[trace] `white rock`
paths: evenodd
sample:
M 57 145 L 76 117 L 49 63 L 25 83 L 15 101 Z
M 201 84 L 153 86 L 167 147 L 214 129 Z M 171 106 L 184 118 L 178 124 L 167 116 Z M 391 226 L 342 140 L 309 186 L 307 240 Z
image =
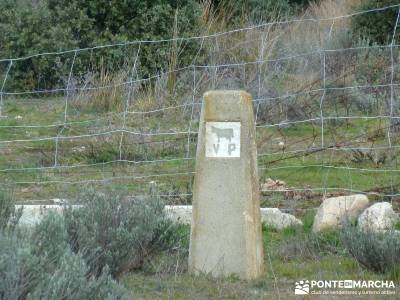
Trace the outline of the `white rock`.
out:
M 16 210 L 17 209 L 21 209 L 22 206 L 22 214 L 20 219 L 19 220 L 19 225 L 26 226 L 32 226 L 40 222 L 43 218 L 45 216 L 49 213 L 49 211 L 61 212 L 62 208 L 62 206 L 58 205 L 15 205 Z
M 18 225 L 23 226 L 32 226 L 38 223 L 51 211 L 61 214 L 64 206 L 62 205 L 52 204 L 54 205 L 15 205 L 16 210 L 17 209 L 21 209 L 22 206 L 22 214 L 20 219 Z M 81 207 L 81 205 L 72 205 L 73 208 L 77 208 Z
M 368 207 L 369 203 L 367 196 L 360 194 L 356 194 L 354 195 L 344 196 L 329 198 L 325 199 L 320 206 L 314 219 L 313 228 L 313 232 L 318 232 L 322 230 L 331 229 L 336 229 L 341 226 L 344 221 L 351 221 L 356 220 L 363 210 Z
M 23 119 L 23 117 L 19 115 L 15 116 L 15 119 Z
M 50 200 L 52 201 L 52 202 L 56 204 L 66 204 L 67 202 L 67 200 L 66 199 L 54 198 Z
M 19 225 L 26 226 L 32 226 L 38 223 L 51 211 L 61 213 L 64 205 L 53 204 L 51 205 L 15 205 L 16 210 L 22 208 L 22 215 L 19 221 Z M 169 217 L 175 222 L 191 225 L 192 206 L 165 206 L 165 210 L 168 217 Z M 59 200 L 60 203 L 63 199 L 52 199 L 52 201 L 56 203 Z M 81 205 L 72 205 L 73 208 L 77 208 L 81 207 Z
M 302 222 L 294 216 L 286 213 L 282 213 L 278 208 L 261 208 L 261 221 L 266 225 L 270 226 L 279 230 L 291 226 L 302 226 Z M 190 225 L 192 216 L 192 206 L 188 205 L 184 205 L 180 206 L 165 206 L 165 210 L 167 214 L 173 221 L 184 224 Z
M 278 208 L 261 208 L 261 219 L 264 224 L 279 230 L 291 226 L 302 226 L 302 222 L 293 215 L 281 212 Z M 53 211 L 61 213 L 64 205 L 16 205 L 16 210 L 23 206 L 23 212 L 18 225 L 31 226 L 41 221 L 45 215 L 49 213 L 49 211 Z M 189 225 L 191 225 L 192 213 L 192 205 L 166 205 L 164 209 L 168 217 L 174 222 Z M 72 205 L 73 208 L 78 208 L 82 205 Z
M 359 216 L 358 221 L 358 225 L 361 229 L 365 230 L 378 231 L 388 229 L 392 229 L 396 223 L 400 222 L 400 219 L 393 209 L 391 204 L 387 202 L 380 202 L 374 204 L 368 208 Z
M 192 212 L 192 206 L 190 205 L 166 205 L 164 209 L 168 217 L 175 222 L 183 224 L 189 225 L 191 224 Z
M 81 153 L 85 152 L 86 148 L 85 146 L 77 146 L 72 148 L 72 152 L 77 153 Z
M 298 219 L 294 216 L 293 215 L 281 212 L 278 208 L 261 208 L 261 215 L 262 223 L 268 226 L 270 226 L 274 228 L 279 230 L 282 229 L 292 226 L 301 226 L 303 225 L 302 221 Z

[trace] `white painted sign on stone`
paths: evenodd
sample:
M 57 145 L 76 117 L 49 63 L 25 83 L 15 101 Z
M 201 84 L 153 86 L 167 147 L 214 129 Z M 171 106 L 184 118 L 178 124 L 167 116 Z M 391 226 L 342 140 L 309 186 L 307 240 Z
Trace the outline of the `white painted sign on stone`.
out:
M 231 158 L 240 157 L 240 122 L 206 122 L 206 157 L 216 157 Z
M 253 109 L 253 102 L 250 94 L 243 91 L 227 90 L 205 92 L 203 100 L 201 116 L 199 124 L 195 174 L 193 192 L 193 207 L 188 269 L 191 274 L 210 274 L 214 276 L 228 276 L 235 274 L 243 279 L 255 279 L 261 277 L 264 271 L 264 261 L 262 231 L 259 200 L 259 184 L 257 168 L 257 152 L 255 140 L 256 132 Z

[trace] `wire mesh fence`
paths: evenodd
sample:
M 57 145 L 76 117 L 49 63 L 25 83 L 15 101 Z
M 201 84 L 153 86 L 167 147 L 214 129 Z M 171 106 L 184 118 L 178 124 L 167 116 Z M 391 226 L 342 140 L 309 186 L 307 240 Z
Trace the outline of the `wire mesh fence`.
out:
M 263 206 L 273 206 L 288 210 L 303 210 L 314 206 L 325 196 L 362 193 L 400 205 L 399 140 L 400 136 L 399 89 L 399 46 L 395 38 L 399 20 L 398 16 L 389 45 L 377 45 L 348 35 L 346 26 L 354 16 L 362 14 L 378 14 L 395 6 L 400 13 L 400 4 L 382 8 L 326 18 L 307 18 L 267 23 L 201 36 L 135 41 L 55 52 L 38 53 L 23 57 L 0 59 L 0 185 L 13 189 L 18 199 L 25 200 L 74 197 L 83 184 L 93 184 L 99 189 L 109 186 L 128 189 L 133 195 L 144 195 L 150 181 L 156 181 L 162 196 L 168 204 L 189 204 L 191 200 L 198 126 L 203 92 L 213 89 L 244 89 L 253 95 L 257 133 L 258 161 Z M 144 62 L 149 53 L 158 58 L 150 70 Z

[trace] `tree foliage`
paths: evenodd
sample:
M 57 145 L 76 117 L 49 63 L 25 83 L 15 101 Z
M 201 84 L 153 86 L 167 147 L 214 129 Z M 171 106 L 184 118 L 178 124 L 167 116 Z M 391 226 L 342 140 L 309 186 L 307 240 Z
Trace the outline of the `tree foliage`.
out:
M 172 36 L 176 17 L 176 28 L 180 36 L 186 36 L 195 34 L 198 27 L 197 21 L 201 13 L 200 6 L 196 0 L 183 0 L 177 1 L 167 0 L 147 1 L 137 0 L 126 1 L 122 0 L 111 1 L 99 0 L 93 1 L 85 0 L 81 1 L 43 0 L 36 1 L 24 0 L 5 0 L 0 2 L 0 58 L 7 58 L 23 57 L 38 53 L 90 47 L 112 43 L 122 43 L 135 40 L 153 40 L 164 39 Z M 14 62 L 10 74 L 6 87 L 25 89 L 37 89 L 64 88 L 73 60 L 74 64 L 73 75 L 79 80 L 87 73 L 98 72 L 101 67 L 113 72 L 125 64 L 131 63 L 138 48 L 137 44 L 130 47 L 122 46 L 91 51 L 79 52 L 74 60 L 74 53 L 36 57 Z M 170 43 L 155 44 L 147 43 L 141 46 L 140 64 L 141 76 L 147 76 L 167 67 Z M 180 59 L 184 62 L 190 60 L 191 53 L 190 48 Z M 9 64 L 3 62 L 0 66 L 0 73 L 4 74 Z
M 399 9 L 399 7 L 395 7 L 382 11 L 365 13 L 353 17 L 352 22 L 353 31 L 360 33 L 363 37 L 379 44 L 390 44 L 392 40 Z M 368 0 L 357 8 L 358 11 L 372 10 L 373 9 L 392 5 L 399 4 L 399 0 Z M 399 42 L 400 32 L 400 24 L 398 24 L 395 38 L 395 42 Z

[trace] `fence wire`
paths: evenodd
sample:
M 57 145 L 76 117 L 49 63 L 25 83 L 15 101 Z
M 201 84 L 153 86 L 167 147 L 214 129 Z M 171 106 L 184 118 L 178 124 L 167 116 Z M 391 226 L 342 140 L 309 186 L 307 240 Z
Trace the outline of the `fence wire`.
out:
M 259 172 L 263 204 L 288 210 L 309 208 L 307 202 L 333 195 L 360 193 L 392 201 L 400 201 L 399 142 L 400 138 L 399 85 L 399 46 L 396 41 L 400 12 L 400 4 L 349 14 L 319 19 L 307 18 L 267 23 L 200 36 L 135 41 L 53 52 L 37 53 L 22 57 L 0 59 L 0 185 L 12 188 L 21 200 L 73 197 L 82 185 L 95 183 L 99 187 L 128 188 L 135 195 L 145 194 L 149 181 L 158 181 L 162 197 L 171 203 L 190 203 L 200 114 L 203 92 L 212 89 L 245 89 L 253 95 L 257 138 Z M 388 45 L 375 45 L 363 40 L 346 40 L 343 36 L 345 29 L 340 22 L 349 22 L 354 16 L 381 12 L 398 7 L 397 19 Z M 28 62 L 45 60 L 59 67 L 56 83 L 40 82 L 25 88 L 15 84 L 18 72 L 30 70 Z M 105 58 L 114 47 L 126 52 L 126 60 L 111 71 L 97 74 L 84 64 L 84 55 L 97 53 Z M 161 44 L 181 47 L 174 58 L 165 57 L 166 64 L 154 73 L 144 72 L 145 66 L 141 64 L 147 46 L 156 48 Z M 183 58 L 188 48 L 190 60 Z

